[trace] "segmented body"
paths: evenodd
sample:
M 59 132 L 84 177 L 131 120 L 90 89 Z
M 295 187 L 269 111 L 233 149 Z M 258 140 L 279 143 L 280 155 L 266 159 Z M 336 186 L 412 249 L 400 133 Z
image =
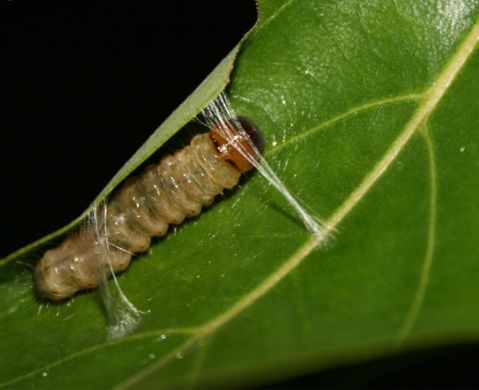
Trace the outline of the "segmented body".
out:
M 173 154 L 165 157 L 157 164 L 148 166 L 138 175 L 128 178 L 122 186 L 107 204 L 102 231 L 98 235 L 98 226 L 89 226 L 71 235 L 59 246 L 46 252 L 35 268 L 34 279 L 37 292 L 41 297 L 55 301 L 70 297 L 78 291 L 97 287 L 112 271 L 116 273 L 125 270 L 129 265 L 133 254 L 146 251 L 150 246 L 152 237 L 160 237 L 166 234 L 169 225 L 181 223 L 185 218 L 198 215 L 203 207 L 211 204 L 216 196 L 225 190 L 233 188 L 239 181 L 241 173 L 251 169 L 251 165 L 231 147 L 231 143 L 220 136 L 213 129 L 208 133 L 199 134 L 194 137 L 189 145 Z M 240 142 L 251 145 L 250 136 L 243 131 Z

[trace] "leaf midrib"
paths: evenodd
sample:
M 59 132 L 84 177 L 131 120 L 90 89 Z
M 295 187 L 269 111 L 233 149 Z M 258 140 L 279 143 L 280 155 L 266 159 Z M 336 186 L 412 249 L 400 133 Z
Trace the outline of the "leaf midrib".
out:
M 326 227 L 320 235 L 313 235 L 287 260 L 254 289 L 237 301 L 232 307 L 198 328 L 196 334 L 158 361 L 118 384 L 116 388 L 121 389 L 126 388 L 138 382 L 167 364 L 179 353 L 186 351 L 199 340 L 208 336 L 227 323 L 251 305 L 268 292 L 293 270 L 322 242 L 330 235 L 351 211 L 365 196 L 396 158 L 422 123 L 426 122 L 473 51 L 476 44 L 479 39 L 479 21 L 476 22 L 451 59 L 424 95 L 422 102 L 410 120 L 382 158 L 360 184 L 326 222 Z

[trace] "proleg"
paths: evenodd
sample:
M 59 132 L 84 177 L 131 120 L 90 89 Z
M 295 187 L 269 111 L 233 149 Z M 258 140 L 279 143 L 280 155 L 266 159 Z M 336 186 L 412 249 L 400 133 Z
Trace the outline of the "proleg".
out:
M 107 203 L 103 226 L 99 232 L 98 227 L 88 225 L 81 230 L 68 236 L 58 247 L 48 250 L 37 264 L 34 271 L 34 283 L 36 291 L 41 298 L 53 301 L 60 301 L 70 297 L 79 291 L 98 287 L 105 278 L 128 268 L 133 254 L 144 252 L 150 247 L 152 238 L 164 236 L 168 230 L 169 226 L 181 223 L 185 218 L 198 215 L 204 206 L 209 206 L 217 195 L 236 186 L 242 174 L 249 171 L 253 168 L 252 162 L 262 148 L 261 133 L 248 119 L 240 117 L 232 123 L 228 123 L 229 135 L 213 127 L 209 132 L 199 134 L 192 138 L 190 144 L 172 155 L 165 156 L 159 163 L 147 166 L 138 175 L 129 177 Z

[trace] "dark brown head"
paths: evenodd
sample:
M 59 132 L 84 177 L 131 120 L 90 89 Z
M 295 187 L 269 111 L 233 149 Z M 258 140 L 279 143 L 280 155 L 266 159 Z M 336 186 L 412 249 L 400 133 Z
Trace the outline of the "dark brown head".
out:
M 210 130 L 209 134 L 214 143 L 221 158 L 231 163 L 242 173 L 249 171 L 253 167 L 252 165 L 245 155 L 246 154 L 255 160 L 258 153 L 262 153 L 263 149 L 263 142 L 260 130 L 248 119 L 244 117 L 238 117 L 237 119 L 241 125 L 241 129 L 234 125 L 230 126 L 231 136 L 226 138 L 217 131 L 214 127 Z M 255 146 L 256 150 L 252 147 L 252 143 Z

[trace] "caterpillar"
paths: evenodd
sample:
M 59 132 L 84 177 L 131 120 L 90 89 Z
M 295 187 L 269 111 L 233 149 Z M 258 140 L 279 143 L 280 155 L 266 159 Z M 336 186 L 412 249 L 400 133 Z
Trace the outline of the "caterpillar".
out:
M 107 278 L 128 268 L 134 254 L 144 252 L 150 247 L 152 237 L 162 237 L 167 233 L 169 226 L 179 224 L 186 218 L 198 215 L 204 207 L 210 205 L 216 196 L 220 194 L 226 189 L 231 189 L 237 185 L 242 174 L 253 169 L 253 161 L 262 149 L 262 139 L 260 131 L 251 121 L 244 117 L 238 117 L 211 127 L 207 133 L 198 134 L 193 137 L 189 145 L 171 155 L 164 156 L 157 164 L 148 165 L 138 174 L 128 178 L 106 204 L 102 232 L 98 234 L 98 226 L 88 226 L 70 235 L 57 247 L 46 251 L 34 269 L 34 284 L 36 292 L 41 298 L 53 301 L 60 301 L 69 298 L 79 291 L 96 288 Z M 229 130 L 228 134 L 223 133 L 226 126 Z

